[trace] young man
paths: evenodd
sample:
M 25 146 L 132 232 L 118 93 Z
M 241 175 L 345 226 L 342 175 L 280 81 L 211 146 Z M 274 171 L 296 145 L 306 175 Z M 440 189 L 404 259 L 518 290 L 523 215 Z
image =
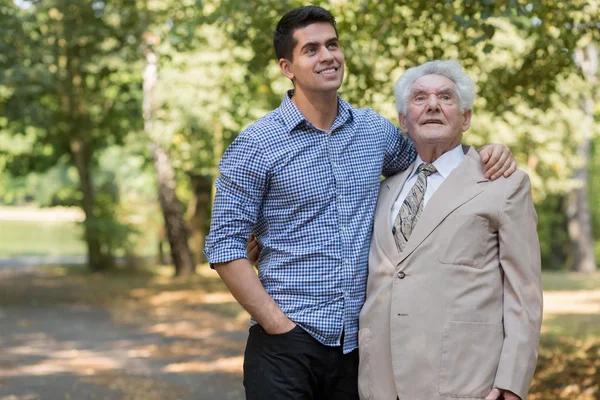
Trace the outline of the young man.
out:
M 205 254 L 235 297 L 252 317 L 244 365 L 244 382 L 247 399 L 354 399 L 358 397 L 357 384 L 358 356 L 357 347 L 358 317 L 365 297 L 369 240 L 381 174 L 390 175 L 407 168 L 416 158 L 415 148 L 390 122 L 369 109 L 355 109 L 336 95 L 344 74 L 344 55 L 340 48 L 334 18 L 328 11 L 316 6 L 306 6 L 289 11 L 279 22 L 274 35 L 274 46 L 281 70 L 294 84 L 279 107 L 245 129 L 227 150 L 222 159 L 211 223 Z M 510 174 L 515 168 L 510 152 L 502 145 L 482 151 L 482 157 L 491 164 L 488 175 Z M 246 256 L 246 240 L 253 231 L 263 244 L 258 278 Z

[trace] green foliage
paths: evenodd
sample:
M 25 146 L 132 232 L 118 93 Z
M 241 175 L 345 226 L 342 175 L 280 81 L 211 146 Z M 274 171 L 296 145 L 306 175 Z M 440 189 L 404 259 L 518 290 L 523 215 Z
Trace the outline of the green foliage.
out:
M 392 88 L 395 81 L 407 68 L 434 59 L 457 58 L 477 84 L 478 90 L 471 130 L 466 133 L 464 142 L 476 145 L 493 142 L 503 143 L 511 147 L 521 168 L 530 174 L 540 221 L 539 227 L 545 268 L 561 269 L 565 259 L 567 236 L 562 199 L 572 186 L 569 180 L 574 167 L 581 163 L 575 155 L 576 146 L 585 138 L 598 136 L 599 126 L 581 124 L 585 119 L 580 103 L 581 95 L 594 90 L 583 78 L 573 58 L 576 48 L 600 37 L 597 25 L 600 15 L 600 8 L 596 2 L 588 0 L 557 2 L 552 0 L 495 2 L 470 0 L 433 2 L 414 0 L 406 2 L 332 0 L 315 2 L 334 13 L 346 61 L 346 77 L 339 94 L 356 106 L 371 107 L 392 120 L 396 120 Z M 299 1 L 279 2 L 222 0 L 211 17 L 237 42 L 252 50 L 252 56 L 247 62 L 244 98 L 252 98 L 254 103 L 274 108 L 278 105 L 285 89 L 291 87 L 278 70 L 271 41 L 273 28 L 286 11 L 305 4 Z
M 549 196 L 536 204 L 536 209 L 538 216 L 538 233 L 542 257 L 542 268 L 546 270 L 558 270 L 562 269 L 567 258 L 567 244 L 569 240 L 567 230 L 567 219 L 564 211 L 565 207 L 565 201 L 563 196 L 553 195 L 555 196 Z
M 280 72 L 272 47 L 272 31 L 280 17 L 288 10 L 306 3 L 295 0 L 280 2 L 268 0 L 158 0 L 147 2 L 119 0 L 111 2 L 54 0 L 32 1 L 29 8 L 21 8 L 6 0 L 0 4 L 0 202 L 15 204 L 34 198 L 39 205 L 80 204 L 84 201 L 80 166 L 76 165 L 74 146 L 85 146 L 97 198 L 94 202 L 96 220 L 88 223 L 114 251 L 122 252 L 114 238 L 135 238 L 125 223 L 148 203 L 155 201 L 155 184 L 141 123 L 143 52 L 151 45 L 159 59 L 159 80 L 154 128 L 172 159 L 178 179 L 178 194 L 185 202 L 193 199 L 188 174 L 213 175 L 223 150 L 244 127 L 278 105 L 291 84 Z M 582 94 L 598 99 L 598 84 L 585 83 L 572 57 L 576 48 L 600 39 L 600 6 L 593 0 L 481 1 L 466 0 L 431 2 L 423 0 L 403 1 L 329 0 L 314 2 L 334 12 L 346 59 L 346 76 L 340 94 L 357 107 L 370 107 L 392 120 L 396 120 L 392 86 L 399 75 L 410 67 L 435 58 L 457 58 L 477 84 L 478 92 L 472 124 L 463 141 L 476 146 L 495 141 L 511 146 L 521 168 L 531 175 L 545 269 L 561 269 L 565 259 L 567 238 L 564 199 L 572 185 L 568 178 L 579 163 L 574 150 L 586 138 L 599 137 L 599 124 L 585 124 L 580 102 Z M 590 170 L 590 200 L 597 236 L 600 232 L 600 144 L 596 138 Z M 598 122 L 600 108 L 596 99 L 595 115 Z
M 7 168 L 17 174 L 22 175 L 32 171 L 43 171 L 55 165 L 60 157 L 71 156 L 71 138 L 80 137 L 96 149 L 111 143 L 121 143 L 124 135 L 140 126 L 140 82 L 139 69 L 131 68 L 130 63 L 138 58 L 135 44 L 141 36 L 140 14 L 130 2 L 104 4 L 100 2 L 87 1 L 74 3 L 68 0 L 34 2 L 31 7 L 14 11 L 14 20 L 20 22 L 19 27 L 5 33 L 3 40 L 13 58 L 4 57 L 5 67 L 0 78 L 0 84 L 10 95 L 0 105 L 3 114 L 7 116 L 6 131 L 17 136 L 15 140 L 28 141 L 28 146 L 7 155 Z
M 37 196 L 43 202 L 50 197 L 61 202 L 80 204 L 86 213 L 85 236 L 92 253 L 97 254 L 91 261 L 93 268 L 100 268 L 101 260 L 109 260 L 117 246 L 115 241 L 124 240 L 124 225 L 115 219 L 114 208 L 119 196 L 112 196 L 116 189 L 105 182 L 94 182 L 94 172 L 97 168 L 101 151 L 108 146 L 122 144 L 126 135 L 141 127 L 141 79 L 138 47 L 145 27 L 147 12 L 136 3 L 127 1 L 113 2 L 52 0 L 48 1 L 32 1 L 30 6 L 22 8 L 9 5 L 1 10 L 10 16 L 15 23 L 7 23 L 0 32 L 6 56 L 1 59 L 3 69 L 0 75 L 0 111 L 5 117 L 0 133 L 12 137 L 0 148 L 3 167 L 14 176 L 22 176 L 35 172 L 41 175 L 58 166 L 66 171 L 75 166 L 77 190 L 72 190 L 66 185 L 54 185 L 55 193 Z
M 589 201 L 592 206 L 591 211 L 593 219 L 594 233 L 595 237 L 600 239 L 600 207 L 596 206 L 600 204 L 600 174 L 598 173 L 600 170 L 600 137 L 596 137 L 592 142 L 591 151 L 591 160 L 588 171 L 590 179 L 589 180 Z
M 78 181 L 77 172 L 74 167 L 68 165 L 60 159 L 57 164 L 44 172 L 32 172 L 24 176 L 13 176 L 7 172 L 0 177 L 0 204 L 9 205 L 24 205 L 28 203 L 34 202 L 41 207 L 66 206 L 78 206 L 78 193 L 76 189 L 76 185 Z
M 592 142 L 591 155 L 591 160 L 588 171 L 589 175 L 589 201 L 592 218 L 592 224 L 594 231 L 594 237 L 596 241 L 595 250 L 596 260 L 600 260 L 600 205 L 600 179 L 600 137 L 596 137 Z M 596 120 L 600 120 L 600 115 Z

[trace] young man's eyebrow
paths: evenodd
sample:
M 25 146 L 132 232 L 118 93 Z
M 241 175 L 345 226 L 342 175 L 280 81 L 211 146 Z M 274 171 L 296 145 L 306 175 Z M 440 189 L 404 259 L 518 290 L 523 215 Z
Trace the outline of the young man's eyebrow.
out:
M 304 48 L 318 46 L 319 43 L 318 42 L 311 41 L 304 43 L 304 44 L 301 48 L 301 50 L 306 49 Z
M 314 41 L 308 41 L 310 42 L 306 42 L 301 48 L 301 50 L 306 49 L 304 48 L 318 46 L 320 45 L 320 42 Z M 336 37 L 333 37 L 325 41 L 325 45 L 328 45 L 334 43 L 338 43 L 339 41 L 340 40 Z

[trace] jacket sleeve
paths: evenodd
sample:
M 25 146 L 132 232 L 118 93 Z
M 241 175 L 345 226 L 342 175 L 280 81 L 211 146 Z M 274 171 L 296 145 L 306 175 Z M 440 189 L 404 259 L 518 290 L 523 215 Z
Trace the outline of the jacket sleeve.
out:
M 499 233 L 499 254 L 501 266 L 504 274 L 503 307 L 504 341 L 501 356 L 493 386 L 511 391 L 525 400 L 534 373 L 537 360 L 542 314 L 541 266 L 539 240 L 537 234 L 537 215 L 533 204 L 529 176 L 518 170 L 513 179 L 514 183 L 508 192 L 503 212 L 500 218 Z

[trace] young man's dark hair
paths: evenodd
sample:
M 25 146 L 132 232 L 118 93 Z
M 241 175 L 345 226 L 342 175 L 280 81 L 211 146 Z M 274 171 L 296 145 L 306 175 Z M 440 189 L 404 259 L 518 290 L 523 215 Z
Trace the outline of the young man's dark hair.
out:
M 279 22 L 274 32 L 273 43 L 277 59 L 283 58 L 292 61 L 293 55 L 293 50 L 297 43 L 293 36 L 295 31 L 305 27 L 314 23 L 324 22 L 332 25 L 337 36 L 336 22 L 334 16 L 328 11 L 320 7 L 311 5 L 297 8 L 285 14 Z

